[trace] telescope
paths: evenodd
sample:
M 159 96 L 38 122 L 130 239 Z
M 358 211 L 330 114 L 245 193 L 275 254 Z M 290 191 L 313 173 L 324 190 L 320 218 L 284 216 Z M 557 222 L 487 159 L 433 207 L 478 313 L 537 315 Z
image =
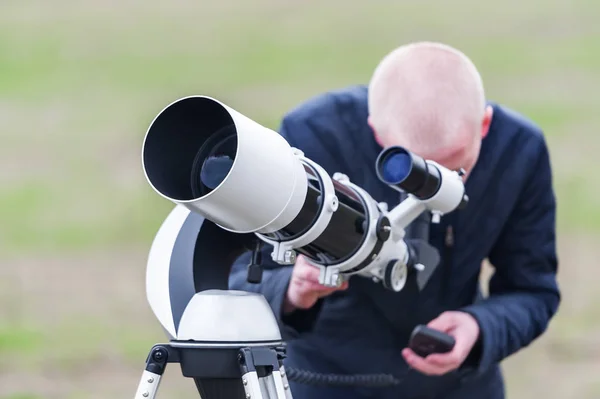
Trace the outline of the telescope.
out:
M 283 267 L 293 265 L 300 254 L 320 270 L 319 283 L 335 287 L 351 277 L 368 278 L 395 292 L 403 290 L 409 275 L 414 274 L 420 290 L 424 287 L 439 261 L 437 251 L 424 239 L 406 240 L 406 228 L 425 212 L 429 212 L 433 223 L 439 222 L 441 216 L 466 206 L 468 201 L 460 171 L 453 171 L 399 146 L 386 148 L 379 155 L 374 165 L 379 180 L 406 196 L 397 206 L 389 210 L 387 204 L 379 203 L 342 173 L 328 174 L 325 169 L 288 143 L 282 135 L 259 124 L 214 98 L 200 95 L 181 98 L 166 106 L 151 123 L 144 139 L 142 154 L 143 171 L 149 184 L 156 193 L 175 205 L 154 239 L 148 261 L 146 279 L 148 302 L 170 339 L 169 343 L 155 346 L 150 353 L 136 398 L 153 398 L 167 362 L 179 362 L 184 376 L 193 378 L 203 399 L 219 396 L 231 398 L 292 398 L 283 364 L 285 350 L 276 319 L 265 299 L 259 294 L 229 290 L 228 278 L 233 262 L 245 251 L 254 251 L 248 270 L 248 281 L 258 283 L 261 278 L 260 251 L 264 245 L 272 246 L 271 257 L 274 264 Z

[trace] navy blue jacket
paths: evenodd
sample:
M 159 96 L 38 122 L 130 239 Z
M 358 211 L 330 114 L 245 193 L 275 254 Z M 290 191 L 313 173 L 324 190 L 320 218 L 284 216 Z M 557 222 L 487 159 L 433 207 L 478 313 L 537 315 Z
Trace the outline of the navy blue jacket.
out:
M 246 283 L 246 268 L 250 254 L 243 255 L 235 265 L 230 278 L 230 288 L 263 293 L 280 321 L 284 337 L 288 342 L 288 366 L 328 373 L 390 373 L 407 378 L 402 385 L 387 389 L 327 389 L 298 384 L 291 384 L 294 399 L 368 398 L 504 398 L 504 387 L 499 362 L 528 345 L 545 331 L 560 302 L 560 294 L 556 279 L 557 259 L 555 244 L 555 202 L 549 153 L 541 129 L 522 116 L 500 105 L 491 103 L 495 111 L 489 132 L 483 141 L 479 159 L 466 184 L 469 203 L 466 209 L 445 215 L 439 224 L 431 224 L 430 241 L 440 252 L 443 259 L 423 292 L 409 289 L 393 293 L 365 278 L 353 277 L 348 290 L 322 299 L 312 310 L 296 312 L 292 317 L 281 318 L 281 305 L 291 274 L 291 266 L 267 271 L 260 286 Z M 317 96 L 289 112 L 283 120 L 280 132 L 291 145 L 300 149 L 329 173 L 341 172 L 367 191 L 375 200 L 387 202 L 391 208 L 399 203 L 399 194 L 378 180 L 373 166 L 381 149 L 367 123 L 367 87 L 354 86 Z M 460 310 L 471 313 L 480 323 L 481 335 L 467 362 L 458 370 L 439 377 L 427 377 L 414 370 L 409 372 L 401 354 L 415 325 L 426 324 L 445 310 Z M 487 258 L 496 270 L 489 285 L 489 297 L 483 298 L 479 285 L 481 263 Z M 263 254 L 264 263 L 271 262 L 269 246 Z

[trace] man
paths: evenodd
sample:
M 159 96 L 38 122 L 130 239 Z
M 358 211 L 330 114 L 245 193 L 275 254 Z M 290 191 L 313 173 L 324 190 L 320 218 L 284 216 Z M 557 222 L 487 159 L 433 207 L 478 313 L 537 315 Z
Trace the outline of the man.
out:
M 441 262 L 423 291 L 407 288 L 396 294 L 365 278 L 353 277 L 339 289 L 319 286 L 318 271 L 301 256 L 293 266 L 266 271 L 261 285 L 246 284 L 246 268 L 250 255 L 241 256 L 231 273 L 231 288 L 260 292 L 266 297 L 280 321 L 288 346 L 287 366 L 323 373 L 352 374 L 388 373 L 405 379 L 397 387 L 345 389 L 295 383 L 290 386 L 295 399 L 410 398 L 504 398 L 504 385 L 499 363 L 540 337 L 560 305 L 560 292 L 556 281 L 557 261 L 555 246 L 555 203 L 549 154 L 542 131 L 529 120 L 502 106 L 486 102 L 481 77 L 472 62 L 462 52 L 441 43 L 420 42 L 400 47 L 385 57 L 376 69 L 368 87 L 356 86 L 320 95 L 291 111 L 284 119 L 279 133 L 330 173 L 341 172 L 372 195 L 375 200 L 389 203 L 390 209 L 400 201 L 398 193 L 379 181 L 374 168 L 376 158 L 382 149 L 396 144 L 454 170 L 464 168 L 469 203 L 466 209 L 444 215 L 439 224 L 430 224 L 430 242 L 440 251 Z M 454 351 L 421 358 L 407 348 L 409 336 L 416 324 L 425 324 L 456 337 Z M 495 268 L 487 298 L 482 297 L 478 281 L 482 262 L 486 257 Z M 270 247 L 264 250 L 265 263 L 269 261 Z

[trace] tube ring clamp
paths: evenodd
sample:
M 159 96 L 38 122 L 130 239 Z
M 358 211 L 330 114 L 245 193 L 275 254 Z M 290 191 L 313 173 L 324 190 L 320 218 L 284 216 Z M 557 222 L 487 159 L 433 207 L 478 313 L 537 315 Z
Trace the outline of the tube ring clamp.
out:
M 339 208 L 339 201 L 335 193 L 335 188 L 331 178 L 321 166 L 310 159 L 300 156 L 301 161 L 309 165 L 315 170 L 322 182 L 323 186 L 323 190 L 322 194 L 324 201 L 323 207 L 315 222 L 309 230 L 300 236 L 288 241 L 275 241 L 261 234 L 256 234 L 260 239 L 274 247 L 273 254 L 273 261 L 285 263 L 284 258 L 286 252 L 309 244 L 320 236 L 325 230 L 329 224 L 333 214 Z

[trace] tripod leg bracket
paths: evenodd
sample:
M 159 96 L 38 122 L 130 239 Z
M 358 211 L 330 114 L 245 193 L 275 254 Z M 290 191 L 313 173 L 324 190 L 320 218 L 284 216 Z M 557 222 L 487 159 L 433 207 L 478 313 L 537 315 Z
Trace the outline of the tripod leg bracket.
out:
M 283 368 L 283 354 L 272 348 L 258 347 L 248 347 L 240 349 L 238 357 L 242 374 L 242 380 L 247 399 L 260 399 L 264 398 L 263 393 L 267 398 L 278 399 L 291 399 L 291 394 L 288 383 L 285 383 L 281 371 Z
M 171 346 L 164 344 L 160 344 L 154 346 L 151 350 L 146 361 L 146 366 L 136 392 L 135 399 L 154 399 L 158 390 L 162 376 L 166 368 L 167 363 L 177 361 L 177 352 L 172 350 Z
M 283 365 L 283 360 L 285 356 L 285 348 L 277 346 L 267 346 L 245 347 L 238 349 L 233 348 L 189 347 L 185 348 L 180 346 L 167 344 L 157 344 L 151 350 L 146 360 L 146 365 L 134 399 L 155 399 L 161 379 L 168 363 L 180 363 L 185 376 L 193 377 L 198 382 L 205 378 L 209 382 L 217 378 L 235 381 L 241 375 L 245 399 L 293 399 Z M 211 369 L 207 368 L 207 364 L 212 365 Z M 237 353 L 237 364 L 236 368 L 236 351 Z

